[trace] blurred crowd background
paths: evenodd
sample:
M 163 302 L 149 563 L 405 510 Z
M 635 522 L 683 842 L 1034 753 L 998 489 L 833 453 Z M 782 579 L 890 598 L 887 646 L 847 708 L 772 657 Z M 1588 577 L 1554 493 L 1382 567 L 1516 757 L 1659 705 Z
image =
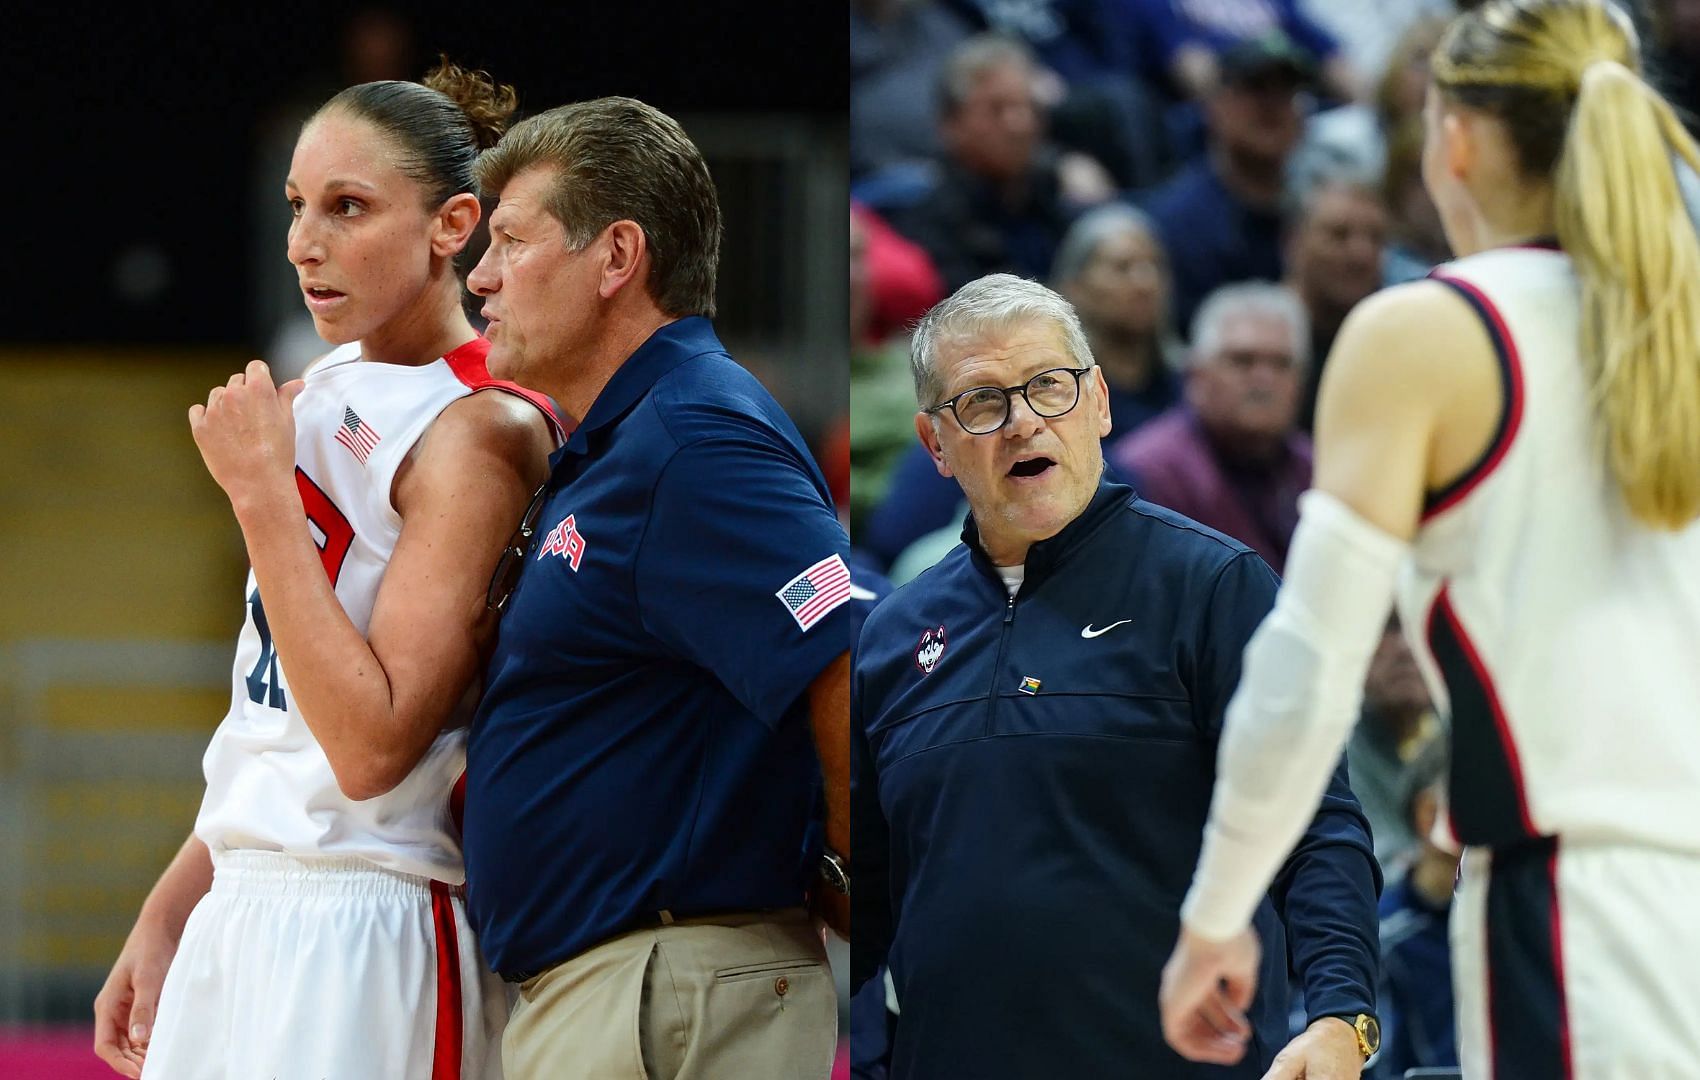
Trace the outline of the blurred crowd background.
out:
M 1074 303 L 1109 387 L 1113 429 L 1104 446 L 1109 468 L 1145 496 L 1243 541 L 1280 572 L 1312 468 L 1310 429 L 1320 372 L 1335 334 L 1352 307 L 1380 288 L 1421 277 L 1451 254 L 1420 175 L 1428 58 L 1447 22 L 1471 0 L 851 0 L 851 527 L 858 571 L 865 583 L 908 581 L 957 544 L 966 507 L 955 481 L 940 477 L 916 438 L 907 327 L 947 292 L 981 275 L 1003 271 L 1046 282 Z M 1382 901 L 1384 1053 L 1372 1075 L 1400 1077 L 1408 1067 L 1455 1065 L 1446 925 L 1457 861 L 1427 840 L 1442 797 L 1446 737 L 1396 625 L 1388 625 L 1367 680 L 1362 718 L 1348 751 L 1351 780 L 1371 822 L 1387 884 Z M 1631 0 L 1652 79 L 1692 122 L 1700 107 L 1700 1 Z M 877 1064 L 861 1062 L 857 1075 L 879 1076 Z
M 373 79 L 422 77 L 440 52 L 516 86 L 522 114 L 608 93 L 637 96 L 677 117 L 706 154 L 726 220 L 716 325 L 732 353 L 775 392 L 847 494 L 845 242 L 847 88 L 843 10 L 765 2 L 689 5 L 608 4 L 510 8 L 418 2 L 401 5 L 45 5 L 10 13 L 0 43 L 11 81 L 5 120 L 10 253 L 4 269 L 13 311 L 0 344 L 0 1076 L 50 1075 L 6 1057 L 6 1030 L 32 1024 L 89 1024 L 92 1001 L 147 891 L 192 824 L 202 789 L 200 755 L 226 708 L 246 557 L 227 502 L 198 460 L 185 410 L 255 356 L 291 374 L 325 350 L 304 311 L 285 249 L 284 179 L 300 122 L 341 86 Z

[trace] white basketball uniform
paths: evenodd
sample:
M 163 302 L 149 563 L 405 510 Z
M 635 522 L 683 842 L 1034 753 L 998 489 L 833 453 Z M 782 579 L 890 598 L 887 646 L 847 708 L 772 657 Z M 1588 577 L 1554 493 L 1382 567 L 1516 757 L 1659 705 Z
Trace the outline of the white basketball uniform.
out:
M 147 1080 L 296 1080 L 367 1077 L 401 1080 L 484 1080 L 500 1076 L 500 1035 L 508 1010 L 507 990 L 485 967 L 465 917 L 456 787 L 464 768 L 465 727 L 443 732 L 404 781 L 383 796 L 357 802 L 342 795 L 327 759 L 302 717 L 273 645 L 252 572 L 247 580 L 247 618 L 238 639 L 231 706 L 203 758 L 207 789 L 194 831 L 213 854 L 214 885 L 193 911 L 166 980 L 144 1070 Z M 347 615 L 363 635 L 403 522 L 390 502 L 395 473 L 411 448 L 446 406 L 482 388 L 506 389 L 540 405 L 561 437 L 546 398 L 491 378 L 484 363 L 489 343 L 480 338 L 418 368 L 361 361 L 358 343 L 339 347 L 311 370 L 294 405 L 298 486 L 328 576 Z
M 1452 720 L 1452 757 L 1446 830 L 1468 848 L 1451 926 L 1462 1060 L 1466 1078 L 1616 1080 L 1700 1077 L 1700 922 L 1692 915 L 1700 874 L 1700 524 L 1668 533 L 1635 522 L 1606 466 L 1579 350 L 1579 288 L 1568 256 L 1555 249 L 1531 246 L 1488 251 L 1446 264 L 1431 276 L 1457 290 L 1480 315 L 1498 354 L 1506 402 L 1500 427 L 1488 451 L 1462 478 L 1429 498 L 1400 587 L 1399 612 L 1436 703 Z

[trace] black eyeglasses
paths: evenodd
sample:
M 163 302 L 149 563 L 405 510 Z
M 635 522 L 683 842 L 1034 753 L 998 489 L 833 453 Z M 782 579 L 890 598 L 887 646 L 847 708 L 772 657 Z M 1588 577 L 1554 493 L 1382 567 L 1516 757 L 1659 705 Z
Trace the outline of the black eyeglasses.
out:
M 549 485 L 546 480 L 534 494 L 519 527 L 511 537 L 503 551 L 487 589 L 486 602 L 487 610 L 501 612 L 510 598 L 516 586 L 525 561 L 536 542 L 535 533 L 536 522 L 542 510 Z
M 1088 365 L 1080 368 L 1056 368 L 1040 372 L 1023 384 L 1004 388 L 985 386 L 971 388 L 946 401 L 924 410 L 930 415 L 948 408 L 965 432 L 976 435 L 991 434 L 1001 429 L 1010 418 L 1011 396 L 1019 392 L 1035 415 L 1051 419 L 1067 414 L 1079 403 L 1081 377 L 1092 368 Z

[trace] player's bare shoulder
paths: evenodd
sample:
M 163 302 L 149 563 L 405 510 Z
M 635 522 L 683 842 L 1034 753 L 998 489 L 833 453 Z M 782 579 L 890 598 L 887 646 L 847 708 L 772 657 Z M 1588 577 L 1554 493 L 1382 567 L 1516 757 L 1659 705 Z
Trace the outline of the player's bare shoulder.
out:
M 410 451 L 396 476 L 393 488 L 393 504 L 405 519 L 415 493 L 429 487 L 457 486 L 469 478 L 483 477 L 495 481 L 518 482 L 529 494 L 546 477 L 548 457 L 557 446 L 555 430 L 539 406 L 512 393 L 491 388 L 465 395 L 446 406 Z

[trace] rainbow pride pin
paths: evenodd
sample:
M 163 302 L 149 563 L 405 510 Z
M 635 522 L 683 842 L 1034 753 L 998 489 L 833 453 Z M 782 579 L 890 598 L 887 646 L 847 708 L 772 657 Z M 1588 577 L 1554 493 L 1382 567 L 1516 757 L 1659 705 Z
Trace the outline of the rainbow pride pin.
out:
M 1038 678 L 1030 676 L 1025 676 L 1018 688 L 1020 692 L 1029 695 L 1036 695 L 1040 688 L 1041 683 Z

